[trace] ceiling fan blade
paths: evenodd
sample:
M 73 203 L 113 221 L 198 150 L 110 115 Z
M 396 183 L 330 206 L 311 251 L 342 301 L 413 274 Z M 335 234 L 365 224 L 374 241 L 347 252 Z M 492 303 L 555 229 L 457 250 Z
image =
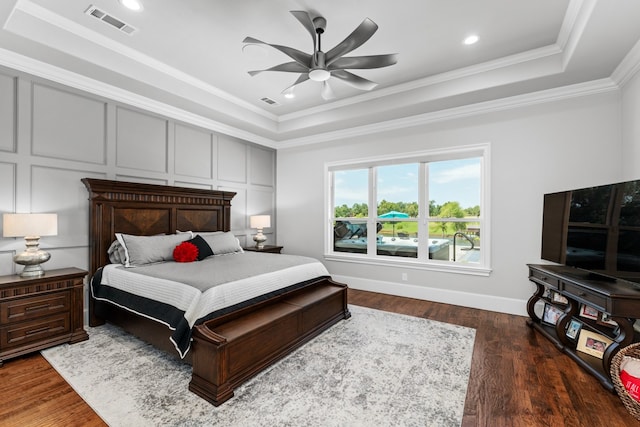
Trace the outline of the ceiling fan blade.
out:
M 296 49 L 280 45 L 272 44 L 267 43 L 257 39 L 250 37 L 246 37 L 243 41 L 243 43 L 252 44 L 261 44 L 269 46 L 274 48 L 280 51 L 288 56 L 300 64 L 306 67 L 310 67 L 312 55 L 306 53 Z
M 366 69 L 386 67 L 397 63 L 397 54 L 388 54 L 384 55 L 363 56 L 355 57 L 341 57 L 334 61 L 328 68 L 329 70 L 348 69 Z
M 296 62 L 290 62 L 284 63 L 267 69 L 261 70 L 250 71 L 248 72 L 252 77 L 262 72 L 269 71 L 296 72 L 294 73 L 308 73 L 309 68 L 302 65 Z
M 331 72 L 331 76 L 338 78 L 344 82 L 358 89 L 363 90 L 371 90 L 377 86 L 378 84 L 349 72 L 344 70 L 335 70 Z
M 295 86 L 305 81 L 309 80 L 308 74 L 301 74 L 295 82 L 291 85 L 283 90 L 282 93 L 284 93 L 289 90 L 293 88 Z
M 305 11 L 289 11 L 307 30 L 310 34 L 312 38 L 313 42 L 313 49 L 315 52 L 316 42 L 316 34 L 315 27 L 311 18 L 309 14 Z
M 357 48 L 367 41 L 377 30 L 378 28 L 377 24 L 367 17 L 353 32 L 340 43 L 326 53 L 326 66 L 330 65 L 339 58 Z
M 325 100 L 330 100 L 335 98 L 335 95 L 332 90 L 328 82 L 329 81 L 324 81 L 321 93 L 322 98 Z

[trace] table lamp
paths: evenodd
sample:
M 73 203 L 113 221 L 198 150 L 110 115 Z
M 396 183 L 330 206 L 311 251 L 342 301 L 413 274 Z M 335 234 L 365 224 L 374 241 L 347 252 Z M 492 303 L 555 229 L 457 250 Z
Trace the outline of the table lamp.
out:
M 270 227 L 270 215 L 257 215 L 253 216 L 250 216 L 250 227 L 258 230 L 257 234 L 252 238 L 256 243 L 256 248 L 260 249 L 264 248 L 264 243 L 267 239 L 263 232 L 263 228 Z
M 50 253 L 39 249 L 39 242 L 40 236 L 52 236 L 57 235 L 57 214 L 16 213 L 16 214 L 3 214 L 3 237 L 24 237 L 26 245 L 26 250 L 14 256 L 13 261 L 17 264 L 24 265 L 24 269 L 20 274 L 21 277 L 38 277 L 43 275 L 44 271 L 40 264 L 44 263 L 50 259 Z

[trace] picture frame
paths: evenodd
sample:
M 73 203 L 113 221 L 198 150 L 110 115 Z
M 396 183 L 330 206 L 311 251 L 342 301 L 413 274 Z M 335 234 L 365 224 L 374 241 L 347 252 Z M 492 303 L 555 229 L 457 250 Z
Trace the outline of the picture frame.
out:
M 564 312 L 552 304 L 546 302 L 543 313 L 542 322 L 552 326 L 556 325 L 559 318 Z
M 601 325 L 614 329 L 618 327 L 618 324 L 614 321 L 610 319 L 608 314 L 600 312 L 597 320 L 597 324 Z
M 579 315 L 582 317 L 597 321 L 599 316 L 599 314 L 598 310 L 592 307 L 582 304 L 580 308 L 580 310 Z
M 577 341 L 579 335 L 583 325 L 583 323 L 576 319 L 573 319 L 568 323 L 566 331 L 566 335 L 569 339 L 573 341 Z
M 550 293 L 550 298 L 552 302 L 561 304 L 566 305 L 568 305 L 568 298 L 558 292 L 551 290 Z
M 588 330 L 582 329 L 580 332 L 576 350 L 598 358 L 602 360 L 606 348 L 612 343 L 611 339 L 605 336 Z

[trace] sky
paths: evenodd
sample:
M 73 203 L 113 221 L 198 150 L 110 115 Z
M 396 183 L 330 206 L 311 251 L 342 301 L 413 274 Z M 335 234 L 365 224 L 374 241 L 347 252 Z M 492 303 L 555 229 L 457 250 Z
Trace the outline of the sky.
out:
M 450 201 L 458 201 L 462 208 L 472 207 L 480 204 L 480 158 L 451 160 L 429 163 L 429 200 L 434 200 L 438 206 Z M 419 174 L 418 163 L 407 164 L 383 166 L 378 168 L 378 201 L 383 199 L 392 202 L 418 202 L 418 184 Z M 350 207 L 355 203 L 367 203 L 367 169 L 361 170 L 339 171 L 335 173 L 335 186 L 336 190 L 335 201 L 337 206 L 344 204 Z

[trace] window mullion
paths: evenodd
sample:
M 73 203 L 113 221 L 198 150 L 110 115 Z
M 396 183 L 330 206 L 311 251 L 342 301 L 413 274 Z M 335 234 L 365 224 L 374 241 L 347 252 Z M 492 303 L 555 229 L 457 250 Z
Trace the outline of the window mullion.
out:
M 368 197 L 368 203 L 367 240 L 367 252 L 368 256 L 376 256 L 377 254 L 376 238 L 377 234 L 376 226 L 377 222 L 377 205 L 376 201 L 377 195 L 377 171 L 376 167 L 369 167 L 369 174 Z

